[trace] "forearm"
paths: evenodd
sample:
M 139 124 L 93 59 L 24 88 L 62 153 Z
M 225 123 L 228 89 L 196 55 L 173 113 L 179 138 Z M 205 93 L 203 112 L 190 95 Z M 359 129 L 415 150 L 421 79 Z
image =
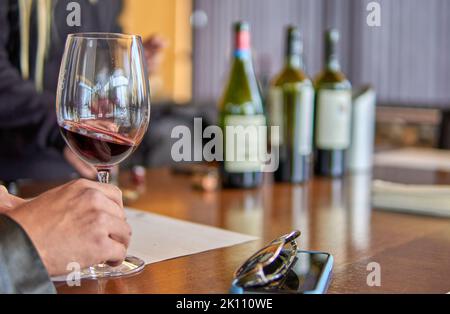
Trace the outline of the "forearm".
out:
M 23 130 L 30 127 L 36 126 L 37 131 L 34 135 L 36 144 L 40 147 L 44 148 L 50 146 L 57 147 L 60 151 L 65 146 L 57 128 L 55 109 L 55 94 L 48 92 L 39 93 L 35 90 L 33 84 L 29 81 L 24 81 L 20 76 L 16 69 L 10 69 L 0 50 L 0 129 L 5 130 Z
M 10 40 L 10 22 L 8 16 L 10 1 L 0 1 L 0 110 L 0 131 L 5 132 L 18 132 L 30 127 L 34 129 L 35 142 L 41 147 L 56 146 L 62 150 L 64 144 L 59 135 L 56 124 L 55 105 L 55 97 L 54 93 L 48 91 L 38 92 L 35 87 L 33 82 L 22 78 L 21 74 L 16 66 L 11 63 L 9 52 L 7 48 Z
M 38 253 L 25 231 L 14 221 L 8 217 L 0 214 L 0 293 L 56 293 L 55 288 L 51 281 Z

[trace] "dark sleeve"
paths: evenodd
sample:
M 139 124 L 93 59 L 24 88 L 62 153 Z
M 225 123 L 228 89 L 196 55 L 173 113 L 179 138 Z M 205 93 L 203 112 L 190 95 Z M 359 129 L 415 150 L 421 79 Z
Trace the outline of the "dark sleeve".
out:
M 9 1 L 0 1 L 0 106 L 0 129 L 15 129 L 27 126 L 39 126 L 36 136 L 36 140 L 39 147 L 44 147 L 53 146 L 61 150 L 65 145 L 59 134 L 56 122 L 55 105 L 55 94 L 45 91 L 41 93 L 37 92 L 32 81 L 23 80 L 18 69 L 11 64 L 6 47 L 10 31 L 8 16 L 8 9 Z
M 31 241 L 23 229 L 18 224 L 8 217 L 4 215 L 0 215 L 0 294 L 9 293 L 56 293 L 55 287 L 52 283 L 46 270 L 38 254 Z
M 115 4 L 113 6 L 112 12 L 113 11 L 112 15 L 114 19 L 113 22 L 113 26 L 111 31 L 115 33 L 122 33 L 122 27 L 119 22 L 120 16 L 123 10 L 124 6 L 123 1 L 121 0 L 116 0 Z

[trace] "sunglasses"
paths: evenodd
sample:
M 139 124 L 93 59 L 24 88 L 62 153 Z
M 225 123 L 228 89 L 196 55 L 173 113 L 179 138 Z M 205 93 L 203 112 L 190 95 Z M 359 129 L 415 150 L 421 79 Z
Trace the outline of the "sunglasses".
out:
M 290 233 L 282 236 L 274 240 L 251 256 L 243 264 L 235 273 L 233 284 L 243 288 L 253 288 L 266 287 L 275 288 L 281 285 L 285 282 L 292 267 L 296 263 L 297 257 L 297 244 L 296 240 L 302 232 L 295 230 Z

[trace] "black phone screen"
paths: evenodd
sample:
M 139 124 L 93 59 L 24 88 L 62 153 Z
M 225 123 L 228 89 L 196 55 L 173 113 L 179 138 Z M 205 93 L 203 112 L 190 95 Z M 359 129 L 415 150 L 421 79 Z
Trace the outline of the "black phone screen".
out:
M 324 276 L 330 276 L 326 269 L 326 266 L 329 261 L 330 256 L 328 253 L 314 252 L 306 252 L 300 251 L 297 255 L 297 261 L 293 266 L 287 277 L 287 280 L 281 288 L 289 290 L 296 290 L 298 293 L 312 291 L 318 288 L 318 281 Z M 289 280 L 293 280 L 291 284 L 289 284 Z
M 247 290 L 247 292 L 252 292 L 256 293 L 260 292 L 277 293 L 325 293 L 328 285 L 331 274 L 332 258 L 330 254 L 322 252 L 318 252 L 298 251 L 295 262 L 289 271 L 282 279 L 267 286 L 256 289 Z

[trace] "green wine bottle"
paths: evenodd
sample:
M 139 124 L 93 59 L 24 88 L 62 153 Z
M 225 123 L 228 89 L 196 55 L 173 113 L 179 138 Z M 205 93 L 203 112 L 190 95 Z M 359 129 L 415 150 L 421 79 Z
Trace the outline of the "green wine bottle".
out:
M 274 175 L 275 180 L 279 182 L 287 182 L 298 183 L 307 181 L 309 179 L 311 170 L 314 102 L 314 92 L 312 84 L 310 80 L 305 74 L 303 70 L 303 62 L 302 57 L 303 45 L 300 33 L 296 27 L 291 26 L 287 28 L 286 37 L 285 64 L 283 70 L 272 81 L 269 93 L 269 125 L 279 126 L 279 131 L 278 136 L 271 136 L 272 155 L 275 149 L 278 149 L 279 157 L 279 166 Z
M 221 164 L 221 171 L 222 187 L 250 188 L 259 186 L 262 182 L 262 168 L 263 164 L 260 152 L 266 149 L 266 136 L 260 132 L 260 126 L 266 126 L 266 119 L 264 113 L 263 106 L 251 59 L 250 44 L 250 32 L 249 25 L 244 22 L 239 22 L 234 25 L 234 57 L 229 79 L 219 103 L 220 112 L 219 117 L 219 122 L 224 135 L 224 160 Z
M 341 71 L 337 53 L 337 44 L 339 40 L 339 32 L 335 29 L 330 29 L 325 34 L 325 69 L 317 77 L 314 82 L 316 93 L 315 130 L 315 171 L 317 175 L 336 177 L 342 176 L 345 171 L 345 152 L 350 145 L 351 113 L 351 85 L 345 76 Z

